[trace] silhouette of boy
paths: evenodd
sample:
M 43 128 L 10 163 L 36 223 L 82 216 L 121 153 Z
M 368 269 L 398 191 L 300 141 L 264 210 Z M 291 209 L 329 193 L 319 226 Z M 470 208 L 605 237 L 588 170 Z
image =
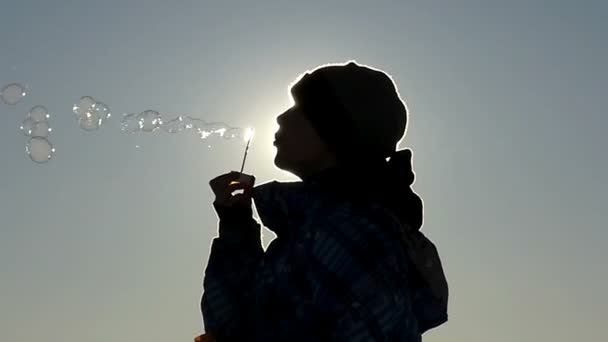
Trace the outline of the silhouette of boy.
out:
M 291 88 L 295 104 L 277 117 L 275 166 L 299 176 L 300 182 L 270 182 L 255 186 L 255 177 L 233 171 L 211 180 L 210 185 L 216 196 L 213 205 L 219 219 L 219 237 L 214 239 L 204 278 L 201 305 L 206 334 L 198 337 L 198 341 L 421 341 L 422 333 L 447 321 L 448 287 L 435 246 L 419 231 L 423 222 L 422 200 L 410 189 L 414 180 L 409 149 L 396 151 L 396 146 L 406 131 L 407 110 L 391 78 L 384 72 L 350 61 L 345 64 L 323 66 L 302 75 Z M 260 240 L 260 224 L 253 218 L 252 199 L 255 204 L 261 223 L 277 235 L 264 252 Z M 239 188 L 244 192 L 233 195 Z

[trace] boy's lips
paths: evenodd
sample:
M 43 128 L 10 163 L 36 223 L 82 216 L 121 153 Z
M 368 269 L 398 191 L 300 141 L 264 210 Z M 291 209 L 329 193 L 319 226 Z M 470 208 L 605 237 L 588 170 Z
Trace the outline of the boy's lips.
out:
M 274 143 L 276 143 L 274 144 L 279 143 L 283 141 L 283 137 L 281 135 L 277 134 L 275 134 L 275 138 Z

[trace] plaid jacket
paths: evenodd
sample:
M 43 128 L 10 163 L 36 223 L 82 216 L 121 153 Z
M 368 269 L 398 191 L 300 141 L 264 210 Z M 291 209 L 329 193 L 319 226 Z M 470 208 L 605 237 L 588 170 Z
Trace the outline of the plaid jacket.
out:
M 441 306 L 434 305 L 430 295 L 422 291 L 413 291 L 409 277 L 410 269 L 404 249 L 398 243 L 399 225 L 381 206 L 356 207 L 351 203 L 325 194 L 313 183 L 294 182 L 286 183 L 273 181 L 254 187 L 254 202 L 261 222 L 278 236 L 264 252 L 260 239 L 260 224 L 250 217 L 219 220 L 219 236 L 213 240 L 211 251 L 203 282 L 201 306 L 205 328 L 220 342 L 229 341 L 405 341 L 409 342 L 420 341 L 422 332 L 447 321 L 447 314 Z

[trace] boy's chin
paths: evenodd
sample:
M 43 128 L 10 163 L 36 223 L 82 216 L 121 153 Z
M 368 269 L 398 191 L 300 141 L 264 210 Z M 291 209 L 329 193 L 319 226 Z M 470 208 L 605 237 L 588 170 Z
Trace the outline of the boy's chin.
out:
M 292 172 L 292 168 L 290 165 L 290 163 L 283 158 L 280 153 L 277 153 L 275 156 L 274 161 L 274 165 L 278 168 L 284 171 L 291 172 Z

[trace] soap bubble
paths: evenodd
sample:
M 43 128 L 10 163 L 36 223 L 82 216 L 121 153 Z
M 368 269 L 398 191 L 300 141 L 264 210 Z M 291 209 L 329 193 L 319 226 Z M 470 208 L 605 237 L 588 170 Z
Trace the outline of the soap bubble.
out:
M 90 110 L 91 114 L 100 120 L 100 126 L 106 120 L 110 118 L 111 115 L 110 110 L 108 106 L 102 102 L 96 102 L 91 106 Z
M 16 83 L 12 83 L 5 86 L 0 92 L 0 99 L 6 104 L 11 105 L 15 105 L 26 95 L 26 91 L 25 87 L 20 84 Z
M 53 154 L 55 150 L 50 142 L 46 138 L 42 137 L 34 137 L 29 140 L 26 146 L 26 152 L 29 156 L 31 160 L 37 163 L 43 163 L 47 162 L 51 159 Z
M 91 114 L 87 117 L 82 118 L 78 120 L 79 126 L 83 129 L 87 131 L 94 131 L 99 129 L 102 123 L 100 118 L 95 114 L 89 113 Z
M 124 116 L 121 122 L 121 129 L 126 132 L 129 133 L 133 133 L 137 132 L 141 129 L 138 117 L 138 114 L 134 113 L 132 113 Z
M 144 132 L 152 132 L 159 128 L 162 124 L 162 119 L 161 114 L 156 111 L 152 110 L 147 110 L 137 115 L 141 130 Z
M 184 117 L 180 116 L 165 122 L 161 126 L 164 131 L 168 133 L 178 133 L 186 129 L 187 129 L 187 125 L 184 119 Z
M 204 124 L 204 121 L 200 119 L 191 117 L 189 116 L 184 116 L 183 119 L 185 129 L 193 129 L 200 126 L 200 125 Z
M 39 105 L 35 105 L 37 106 L 32 107 L 29 112 L 28 111 L 27 117 L 32 119 L 36 122 L 47 121 L 50 117 L 50 115 L 46 107 Z
M 31 118 L 27 117 L 23 122 L 20 127 L 20 129 L 24 135 L 31 137 L 34 130 L 35 130 L 37 122 Z
M 224 134 L 230 127 L 224 123 L 220 122 L 213 122 L 211 123 L 207 123 L 201 127 L 197 127 L 197 132 L 202 139 L 206 139 L 210 137 L 223 136 Z
M 248 129 L 240 128 L 230 128 L 224 133 L 223 137 L 226 139 L 233 139 L 246 140 L 248 133 Z
M 198 118 L 188 117 L 187 117 L 189 120 L 191 125 L 190 129 L 191 128 L 195 130 L 199 130 L 197 129 L 202 128 L 206 125 L 206 122 L 203 120 Z
M 204 124 L 204 121 L 200 119 L 187 116 L 178 116 L 168 121 L 163 122 L 161 127 L 165 132 L 170 133 L 178 133 L 190 129 L 195 129 L 200 126 Z
M 29 116 L 23 122 L 20 127 L 23 134 L 29 137 L 47 137 L 52 130 L 49 125 L 48 121 L 43 121 L 37 122 Z
M 51 131 L 51 129 L 47 121 L 41 121 L 36 123 L 34 128 L 30 135 L 33 137 L 47 137 Z
M 80 120 L 84 118 L 88 118 L 92 109 L 96 102 L 94 98 L 90 96 L 84 96 L 79 99 L 78 103 L 74 104 L 73 109 L 73 111 L 76 116 L 78 120 Z
M 73 107 L 73 111 L 78 121 L 79 126 L 86 131 L 94 131 L 99 129 L 102 125 L 111 115 L 110 108 L 104 103 L 96 100 L 90 96 L 82 96 L 79 100 Z

